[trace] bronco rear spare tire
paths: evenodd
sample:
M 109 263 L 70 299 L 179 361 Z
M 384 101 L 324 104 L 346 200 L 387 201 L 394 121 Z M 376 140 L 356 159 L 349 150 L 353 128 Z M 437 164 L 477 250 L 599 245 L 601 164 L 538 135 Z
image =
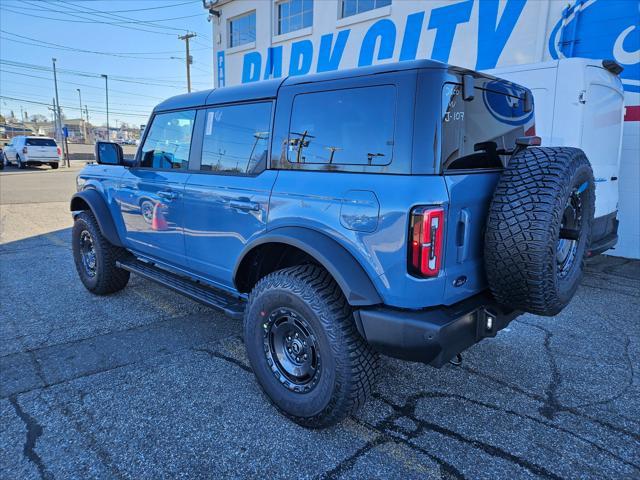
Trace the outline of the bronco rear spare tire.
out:
M 530 148 L 516 154 L 511 158 L 498 183 L 490 206 L 485 235 L 485 264 L 489 286 L 499 303 L 512 308 L 550 317 L 560 312 L 571 300 L 581 280 L 585 254 L 588 247 L 594 211 L 595 193 L 592 169 L 584 153 L 578 148 L 559 147 L 555 148 Z

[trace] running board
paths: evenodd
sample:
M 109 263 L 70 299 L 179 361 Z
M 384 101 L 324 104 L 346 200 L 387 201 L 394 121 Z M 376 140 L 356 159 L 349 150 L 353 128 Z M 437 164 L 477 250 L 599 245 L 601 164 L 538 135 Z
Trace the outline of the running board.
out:
M 207 286 L 179 275 L 157 267 L 152 264 L 133 259 L 131 260 L 118 261 L 116 265 L 123 269 L 166 287 L 203 304 L 218 310 L 235 319 L 242 318 L 245 306 L 244 301 L 224 291 Z

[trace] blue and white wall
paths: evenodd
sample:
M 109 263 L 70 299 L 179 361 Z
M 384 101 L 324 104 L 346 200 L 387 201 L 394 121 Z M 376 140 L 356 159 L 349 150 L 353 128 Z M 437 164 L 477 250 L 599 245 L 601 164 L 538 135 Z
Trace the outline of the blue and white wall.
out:
M 340 19 L 340 0 L 314 0 L 313 26 L 282 35 L 276 35 L 276 0 L 222 0 L 216 7 L 222 15 L 213 21 L 216 65 L 216 86 L 226 86 L 290 75 L 296 75 L 419 58 L 430 58 L 478 70 L 510 65 L 538 62 L 563 57 L 614 58 L 626 68 L 621 76 L 625 87 L 627 108 L 620 180 L 621 239 L 615 255 L 640 258 L 640 0 L 462 0 L 454 1 L 432 0 L 393 0 L 391 5 Z M 256 12 L 256 41 L 228 49 L 228 20 L 253 10 Z

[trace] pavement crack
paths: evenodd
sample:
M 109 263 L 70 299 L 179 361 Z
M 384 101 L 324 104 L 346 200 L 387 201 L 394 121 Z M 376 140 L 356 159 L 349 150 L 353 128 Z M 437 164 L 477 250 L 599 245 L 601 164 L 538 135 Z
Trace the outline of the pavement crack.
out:
M 70 422 L 72 426 L 86 441 L 88 449 L 95 453 L 102 465 L 109 471 L 111 478 L 115 478 L 122 479 L 126 478 L 117 466 L 109 454 L 90 431 L 86 429 L 82 423 L 73 413 L 67 404 L 59 404 L 60 411 Z M 81 404 L 84 404 L 84 396 L 81 395 Z
M 226 355 L 218 351 L 216 351 L 206 348 L 194 348 L 193 350 L 197 352 L 201 352 L 206 353 L 211 357 L 217 358 L 233 364 L 250 373 L 253 373 L 253 369 L 235 358 Z
M 561 480 L 561 477 L 541 466 L 531 462 L 526 459 L 513 454 L 494 445 L 489 444 L 480 440 L 468 437 L 458 432 L 426 420 L 420 418 L 415 415 L 415 409 L 418 401 L 422 396 L 422 392 L 412 396 L 406 401 L 404 405 L 398 405 L 380 395 L 375 397 L 384 402 L 403 416 L 410 419 L 416 423 L 419 428 L 410 436 L 416 436 L 426 431 L 432 431 L 471 446 L 484 452 L 495 458 L 499 458 L 514 464 L 536 475 L 557 480 Z
M 42 436 L 43 432 L 43 427 L 38 423 L 36 419 L 23 410 L 18 401 L 16 396 L 12 396 L 8 399 L 13 406 L 18 416 L 24 423 L 27 429 L 25 443 L 23 449 L 23 456 L 35 465 L 38 471 L 40 478 L 46 480 L 54 478 L 47 470 L 42 459 L 35 450 L 36 445 L 38 438 Z
M 550 371 L 550 379 L 545 391 L 546 396 L 543 404 L 539 409 L 539 413 L 546 418 L 550 420 L 554 420 L 556 414 L 563 409 L 558 397 L 558 392 L 562 379 L 559 367 L 554 353 L 551 348 L 551 342 L 553 337 L 553 333 L 544 327 L 526 322 L 520 321 L 518 322 L 533 328 L 540 330 L 544 335 L 544 339 L 543 343 L 544 349 L 547 355 Z
M 566 412 L 590 421 L 602 427 L 623 435 L 625 435 L 639 442 L 640 442 L 640 434 L 629 430 L 583 412 L 578 409 L 580 407 L 574 407 L 563 405 L 558 405 L 558 410 L 554 413 Z M 494 376 L 467 366 L 462 364 L 459 368 L 477 376 L 488 380 L 510 390 L 525 396 L 533 400 L 544 403 L 547 397 L 526 390 L 518 386 Z

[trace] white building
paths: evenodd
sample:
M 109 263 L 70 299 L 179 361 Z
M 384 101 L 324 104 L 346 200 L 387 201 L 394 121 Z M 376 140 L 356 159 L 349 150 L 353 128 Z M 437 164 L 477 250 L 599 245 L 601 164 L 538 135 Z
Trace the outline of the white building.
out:
M 534 63 L 564 57 L 583 57 L 615 60 L 625 68 L 621 75 L 625 90 L 626 109 L 620 177 L 619 244 L 613 254 L 640 259 L 640 0 L 573 0 L 568 4 L 567 0 L 262 0 L 204 0 L 210 8 L 213 30 L 216 85 L 220 87 L 290 75 L 296 75 L 419 58 L 429 58 L 479 70 L 518 64 Z

